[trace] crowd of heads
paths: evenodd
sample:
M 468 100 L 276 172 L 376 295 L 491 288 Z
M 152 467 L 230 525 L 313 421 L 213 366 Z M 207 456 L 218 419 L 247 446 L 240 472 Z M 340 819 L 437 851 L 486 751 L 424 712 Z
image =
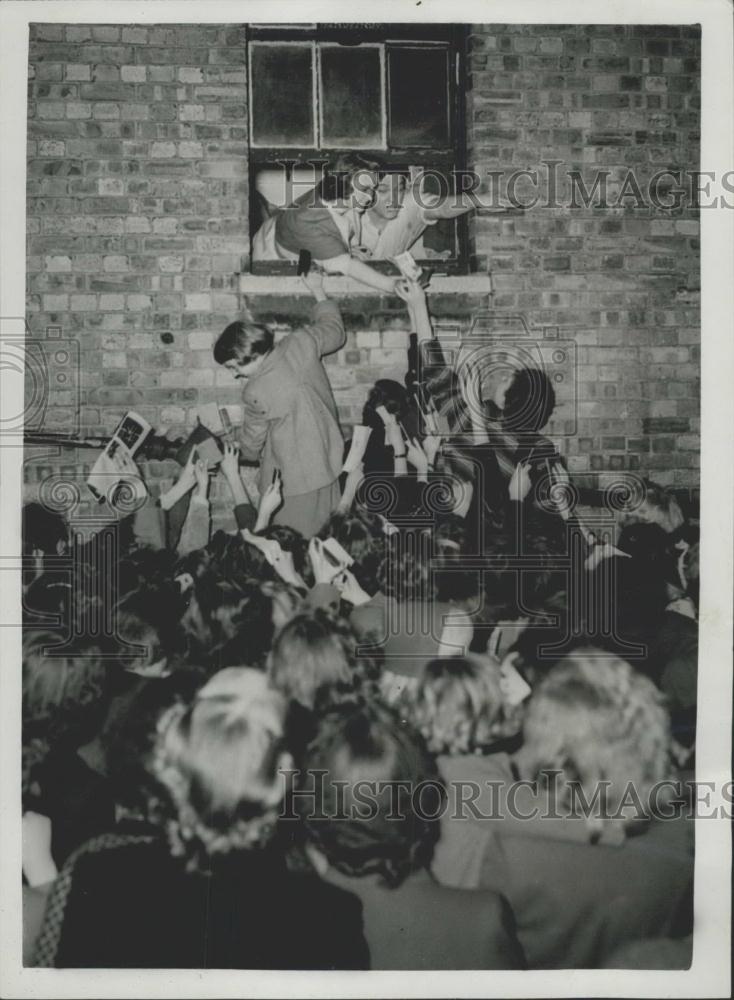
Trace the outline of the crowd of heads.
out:
M 692 760 L 693 734 L 689 716 L 679 726 L 674 701 L 665 689 L 666 652 L 658 642 L 673 603 L 687 601 L 695 619 L 698 599 L 698 545 L 673 495 L 651 483 L 639 509 L 620 517 L 617 543 L 599 559 L 562 563 L 571 551 L 567 524 L 527 507 L 519 526 L 446 505 L 433 509 L 431 524 L 390 530 L 385 518 L 360 502 L 330 518 L 317 537 L 336 539 L 351 559 L 350 574 L 369 603 L 380 597 L 398 618 L 382 622 L 389 632 L 438 602 L 470 619 L 470 641 L 463 650 L 437 651 L 395 696 L 395 662 L 386 660 L 384 636 L 362 628 L 346 591 L 324 606 L 313 603 L 318 581 L 306 539 L 289 527 L 271 526 L 262 533 L 290 554 L 299 584 L 285 581 L 262 551 L 239 533 L 216 532 L 206 546 L 184 555 L 135 543 L 123 522 L 108 545 L 107 536 L 75 540 L 61 519 L 38 505 L 27 506 L 24 519 L 23 793 L 25 809 L 44 810 L 46 764 L 57 755 L 93 754 L 116 811 L 160 835 L 186 871 L 206 871 L 228 852 L 256 850 L 275 841 L 288 813 L 299 830 L 287 842 L 351 878 L 377 874 L 386 886 L 398 886 L 412 873 L 428 868 L 442 829 L 434 818 L 444 797 L 437 761 L 484 756 L 509 747 L 534 781 L 553 773 L 580 784 L 590 798 L 599 782 L 607 782 L 607 802 L 615 804 L 631 781 L 644 803 L 652 787 L 673 772 L 676 740 Z M 480 491 L 470 445 L 460 440 L 443 447 L 437 467 L 455 491 Z M 401 385 L 378 381 L 365 407 L 364 423 L 380 429 L 377 406 L 408 420 L 408 400 Z M 505 403 L 536 430 L 544 425 L 554 404 L 545 393 L 543 410 L 522 416 L 523 389 L 512 384 Z M 256 330 L 231 327 L 231 357 L 258 354 L 264 342 Z M 382 786 L 366 819 L 354 794 L 359 782 Z M 519 698 L 508 694 L 508 672 L 524 688 Z M 597 619 L 611 616 L 615 627 L 601 628 Z M 423 788 L 419 804 L 410 790 Z

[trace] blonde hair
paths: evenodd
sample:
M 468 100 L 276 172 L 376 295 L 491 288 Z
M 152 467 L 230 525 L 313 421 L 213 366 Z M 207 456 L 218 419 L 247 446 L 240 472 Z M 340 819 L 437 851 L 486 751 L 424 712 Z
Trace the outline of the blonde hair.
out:
M 435 753 L 457 754 L 470 753 L 502 734 L 504 716 L 499 664 L 478 656 L 435 658 L 427 664 L 413 696 L 410 712 L 413 724 L 424 737 L 430 750 Z
M 159 817 L 165 827 L 173 854 L 186 858 L 188 869 L 205 867 L 209 857 L 238 849 L 260 846 L 270 838 L 285 789 L 278 772 L 283 762 L 283 731 L 285 703 L 280 694 L 269 688 L 265 674 L 252 668 L 229 667 L 214 675 L 198 693 L 190 705 L 174 705 L 160 717 L 152 770 L 169 798 Z
M 670 723 L 662 695 L 651 681 L 621 659 L 596 649 L 588 648 L 576 651 L 559 662 L 539 685 L 530 700 L 525 718 L 523 757 L 537 775 L 550 771 L 560 771 L 562 780 L 578 783 L 588 802 L 601 781 L 610 783 L 600 799 L 608 812 L 616 811 L 632 786 L 646 813 L 653 786 L 669 776 L 670 746 Z

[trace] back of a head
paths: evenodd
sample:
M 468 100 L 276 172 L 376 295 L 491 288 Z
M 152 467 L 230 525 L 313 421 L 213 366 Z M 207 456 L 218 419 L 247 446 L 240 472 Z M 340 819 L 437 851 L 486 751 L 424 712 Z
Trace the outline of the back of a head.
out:
M 376 701 L 360 706 L 344 706 L 322 718 L 317 735 L 308 750 L 302 779 L 305 789 L 312 789 L 315 795 L 301 794 L 299 805 L 309 839 L 338 871 L 353 876 L 379 874 L 389 885 L 396 886 L 409 874 L 428 865 L 439 833 L 437 817 L 441 812 L 443 797 L 434 762 L 419 735 L 390 710 Z
M 413 723 L 425 739 L 429 750 L 438 754 L 459 755 L 473 753 L 502 736 L 503 706 L 499 666 L 487 658 L 471 655 L 466 657 L 451 657 L 435 659 L 427 663 L 409 709 Z
M 598 649 L 587 647 L 578 650 L 561 660 L 540 683 L 531 697 L 525 717 L 523 756 L 535 774 L 558 770 L 565 782 L 578 782 L 588 801 L 599 791 L 601 806 L 613 814 L 626 796 L 636 818 L 640 818 L 638 802 L 644 815 L 649 809 L 651 790 L 655 784 L 669 777 L 670 725 L 663 697 L 653 683 L 624 661 Z M 562 797 L 570 790 L 567 786 L 562 789 Z
M 80 639 L 60 650 L 59 633 L 39 630 L 26 632 L 23 642 L 22 688 L 23 761 L 23 796 L 30 793 L 38 768 L 50 753 L 60 749 L 75 750 L 96 736 L 100 731 L 112 696 L 115 673 L 104 658 L 102 645 L 94 639 Z
M 274 629 L 272 618 L 272 600 L 255 580 L 247 580 L 237 583 L 219 577 L 216 573 L 208 571 L 196 580 L 188 610 L 183 619 L 184 629 L 189 631 L 194 643 L 207 658 L 213 670 L 228 666 L 262 666 L 271 643 Z
M 272 835 L 285 787 L 280 771 L 292 763 L 283 750 L 284 699 L 269 687 L 264 673 L 248 668 L 228 668 L 214 675 L 188 705 L 174 705 L 160 718 L 152 768 L 166 795 L 151 807 L 151 812 L 166 829 L 173 854 L 184 857 L 189 868 L 205 868 L 214 856 L 240 849 L 262 846 Z
M 227 326 L 215 343 L 213 351 L 215 361 L 219 364 L 224 364 L 229 361 L 235 361 L 241 364 L 249 363 L 255 358 L 269 353 L 272 349 L 274 341 L 274 334 L 264 326 L 250 322 L 236 321 Z
M 539 368 L 523 368 L 516 371 L 506 393 L 503 412 L 503 423 L 509 431 L 538 433 L 548 422 L 556 406 L 555 390 L 548 375 Z
M 356 672 L 357 656 L 357 641 L 355 633 L 346 621 L 319 608 L 311 613 L 298 614 L 281 629 L 274 642 L 268 661 L 268 672 L 274 686 L 286 696 L 309 710 L 332 700 L 336 701 L 354 692 L 360 680 Z
M 675 532 L 685 524 L 685 517 L 674 493 L 663 486 L 650 480 L 644 480 L 644 494 L 640 503 L 634 509 L 620 513 L 618 521 L 621 527 L 633 524 L 657 524 L 668 534 Z
M 393 534 L 387 540 L 384 558 L 379 571 L 380 591 L 400 603 L 414 602 L 421 603 L 430 603 L 437 597 L 438 577 L 433 571 L 432 539 L 430 533 L 420 530 Z

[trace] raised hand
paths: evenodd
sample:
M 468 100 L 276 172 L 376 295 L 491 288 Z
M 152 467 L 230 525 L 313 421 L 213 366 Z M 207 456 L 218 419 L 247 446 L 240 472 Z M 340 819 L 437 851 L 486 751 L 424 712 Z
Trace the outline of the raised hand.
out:
M 371 598 L 359 584 L 351 571 L 345 569 L 340 571 L 333 581 L 334 584 L 340 592 L 343 599 L 355 606 L 359 606 L 368 602 Z
M 310 540 L 308 551 L 313 570 L 315 583 L 331 583 L 337 575 L 343 572 L 343 567 L 334 565 L 328 558 L 325 552 L 321 539 L 315 536 Z
M 221 463 L 221 468 L 228 481 L 239 478 L 239 455 L 240 451 L 238 443 L 225 442 L 223 457 Z
M 294 565 L 292 552 L 283 550 L 279 547 L 279 552 L 272 563 L 274 569 L 285 583 L 296 587 L 305 589 L 306 585 L 304 581 L 295 569 Z
M 197 486 L 197 494 L 201 499 L 206 499 L 209 485 L 209 472 L 206 463 L 198 457 L 194 465 L 194 473 Z
M 283 501 L 282 494 L 282 481 L 278 473 L 272 482 L 262 494 L 258 510 L 258 515 L 256 527 L 256 531 L 264 529 L 269 523 L 271 518 L 277 509 L 281 506 Z
M 524 501 L 531 489 L 531 481 L 528 463 L 524 462 L 519 462 L 516 466 L 508 487 L 509 497 L 511 501 L 520 502 Z
M 393 414 L 389 413 L 384 405 L 380 405 L 376 407 L 376 411 L 386 428 L 397 425 L 397 417 Z
M 414 466 L 419 473 L 424 474 L 428 471 L 429 460 L 426 454 L 418 440 L 409 437 L 406 442 L 406 453 L 408 461 Z
M 442 437 L 434 434 L 429 434 L 423 439 L 422 446 L 427 458 L 429 466 L 433 465 L 441 445 Z
M 250 532 L 249 529 L 243 529 L 241 533 L 243 537 L 247 542 L 260 550 L 269 564 L 273 567 L 282 552 L 280 544 L 275 539 L 267 539 L 260 535 Z
M 425 291 L 419 282 L 405 278 L 396 280 L 395 293 L 410 306 L 419 306 L 425 302 Z
M 324 281 L 323 274 L 319 271 L 312 268 L 307 275 L 302 275 L 301 280 L 306 286 L 317 301 L 325 300 L 326 296 L 324 289 Z

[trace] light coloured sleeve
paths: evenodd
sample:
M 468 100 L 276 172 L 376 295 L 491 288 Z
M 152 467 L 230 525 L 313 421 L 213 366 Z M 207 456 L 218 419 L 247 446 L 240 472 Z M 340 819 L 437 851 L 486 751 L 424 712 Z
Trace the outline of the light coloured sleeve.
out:
M 239 441 L 242 457 L 250 461 L 258 461 L 266 440 L 268 428 L 267 412 L 255 397 L 249 398 L 245 395 L 243 407 L 244 421 L 239 432 Z
M 317 344 L 320 356 L 328 355 L 342 348 L 346 341 L 346 333 L 339 308 L 333 301 L 328 300 L 317 303 L 313 323 L 309 330 Z
M 206 546 L 209 541 L 211 523 L 210 514 L 210 506 L 207 499 L 194 495 L 191 499 L 186 519 L 183 526 L 177 548 L 178 555 L 183 556 Z

